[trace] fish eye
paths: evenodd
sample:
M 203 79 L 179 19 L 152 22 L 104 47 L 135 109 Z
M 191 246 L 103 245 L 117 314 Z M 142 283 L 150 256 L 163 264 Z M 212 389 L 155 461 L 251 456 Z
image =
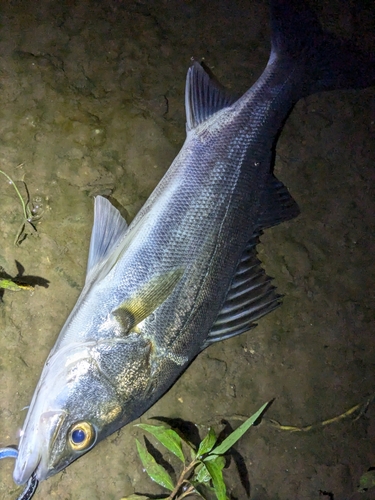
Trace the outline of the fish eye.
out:
M 92 425 L 87 422 L 82 421 L 74 424 L 70 429 L 68 433 L 69 444 L 74 451 L 79 451 L 88 449 L 93 443 L 95 439 L 95 431 Z

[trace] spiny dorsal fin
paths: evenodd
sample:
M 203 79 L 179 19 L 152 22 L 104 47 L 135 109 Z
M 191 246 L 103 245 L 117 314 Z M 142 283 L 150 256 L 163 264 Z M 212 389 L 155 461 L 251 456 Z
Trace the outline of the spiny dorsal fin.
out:
M 209 68 L 203 62 L 200 64 L 194 61 L 188 72 L 186 81 L 185 98 L 186 118 L 187 122 L 186 126 L 188 131 L 193 129 L 197 126 L 205 121 L 211 116 L 222 109 L 228 107 L 238 99 L 230 95 L 226 90 L 216 79 Z
M 105 198 L 101 196 L 95 197 L 94 220 L 90 243 L 89 254 L 87 268 L 86 284 L 90 281 L 94 273 L 100 266 L 106 260 L 122 239 L 126 232 L 128 227 L 126 222 L 117 209 Z
M 280 305 L 280 295 L 276 294 L 276 288 L 271 284 L 272 278 L 268 277 L 263 269 L 260 265 L 260 262 L 256 255 L 256 246 L 259 242 L 259 237 L 262 231 L 256 231 L 247 246 L 241 258 L 227 294 L 225 302 L 219 313 L 217 318 L 202 348 L 202 350 L 213 343 L 219 341 L 238 335 L 247 331 L 255 326 L 254 321 L 269 313 Z

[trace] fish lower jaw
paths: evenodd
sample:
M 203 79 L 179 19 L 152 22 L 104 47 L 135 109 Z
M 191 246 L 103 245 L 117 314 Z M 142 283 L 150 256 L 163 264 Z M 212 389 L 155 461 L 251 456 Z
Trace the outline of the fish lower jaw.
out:
M 33 474 L 39 482 L 47 478 L 50 472 L 45 464 L 43 464 L 42 458 L 39 454 L 35 456 L 29 454 L 25 457 L 20 453 L 16 461 L 15 466 L 13 473 L 13 478 L 14 482 L 18 485 L 22 485 L 27 483 Z

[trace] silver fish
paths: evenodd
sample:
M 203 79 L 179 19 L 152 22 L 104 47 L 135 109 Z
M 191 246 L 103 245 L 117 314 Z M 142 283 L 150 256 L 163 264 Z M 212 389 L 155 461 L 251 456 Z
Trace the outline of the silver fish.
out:
M 222 88 L 204 65 L 194 62 L 187 73 L 186 92 L 187 137 L 182 149 L 161 181 L 129 227 L 116 209 L 103 197 L 97 196 L 85 285 L 46 362 L 30 406 L 20 441 L 14 476 L 15 483 L 24 484 L 33 474 L 39 482 L 62 470 L 104 438 L 142 414 L 168 389 L 197 354 L 212 343 L 249 330 L 257 319 L 275 309 L 280 303 L 279 297 L 256 256 L 256 246 L 262 230 L 298 215 L 298 207 L 284 186 L 272 174 L 274 147 L 283 124 L 294 104 L 302 97 L 318 91 L 340 88 L 362 88 L 375 83 L 374 62 L 351 44 L 322 31 L 314 14 L 299 0 L 272 0 L 271 4 L 272 50 L 268 64 L 258 81 L 240 99 L 235 99 Z

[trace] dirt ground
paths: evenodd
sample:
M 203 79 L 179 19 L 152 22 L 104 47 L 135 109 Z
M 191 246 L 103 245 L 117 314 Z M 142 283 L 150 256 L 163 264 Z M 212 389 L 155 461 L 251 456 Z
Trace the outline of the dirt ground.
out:
M 37 234 L 29 234 L 17 249 L 12 243 L 22 222 L 22 208 L 11 185 L 0 174 L 0 265 L 10 276 L 21 276 L 39 284 L 33 292 L 4 292 L 0 306 L 0 445 L 15 444 L 45 359 L 83 286 L 95 194 L 109 194 L 125 208 L 129 220 L 137 213 L 180 149 L 185 137 L 184 94 L 185 76 L 191 57 L 204 58 L 221 82 L 239 95 L 250 87 L 265 66 L 269 51 L 268 9 L 266 0 L 220 0 L 210 3 L 203 0 L 141 0 L 137 1 L 41 0 L 37 2 L 16 0 L 0 4 L 0 168 L 17 181 L 25 181 L 38 215 Z M 215 345 L 203 352 L 171 389 L 141 420 L 157 415 L 195 422 L 204 433 L 211 424 L 219 431 L 225 418 L 234 428 L 267 401 L 276 398 L 265 417 L 288 425 L 303 426 L 338 416 L 375 393 L 374 281 L 375 88 L 362 91 L 332 92 L 301 100 L 287 121 L 277 148 L 275 173 L 287 185 L 302 209 L 299 218 L 266 232 L 259 247 L 260 258 L 284 297 L 283 306 L 259 322 L 259 326 L 246 334 Z M 272 428 L 266 421 L 249 431 L 235 447 L 236 452 L 225 472 L 229 498 L 260 500 L 374 500 L 375 490 L 357 494 L 358 478 L 375 464 L 375 404 L 371 404 L 359 419 L 347 418 L 309 432 L 293 433 Z M 135 449 L 135 439 L 143 434 L 131 424 L 103 442 L 63 472 L 41 484 L 34 499 L 85 500 L 117 500 L 136 491 L 155 495 L 163 490 L 145 476 Z M 314 4 L 326 28 L 355 40 L 370 50 L 375 26 L 372 2 L 321 1 Z M 20 490 L 12 483 L 13 460 L 0 462 L 0 499 L 15 499 Z

